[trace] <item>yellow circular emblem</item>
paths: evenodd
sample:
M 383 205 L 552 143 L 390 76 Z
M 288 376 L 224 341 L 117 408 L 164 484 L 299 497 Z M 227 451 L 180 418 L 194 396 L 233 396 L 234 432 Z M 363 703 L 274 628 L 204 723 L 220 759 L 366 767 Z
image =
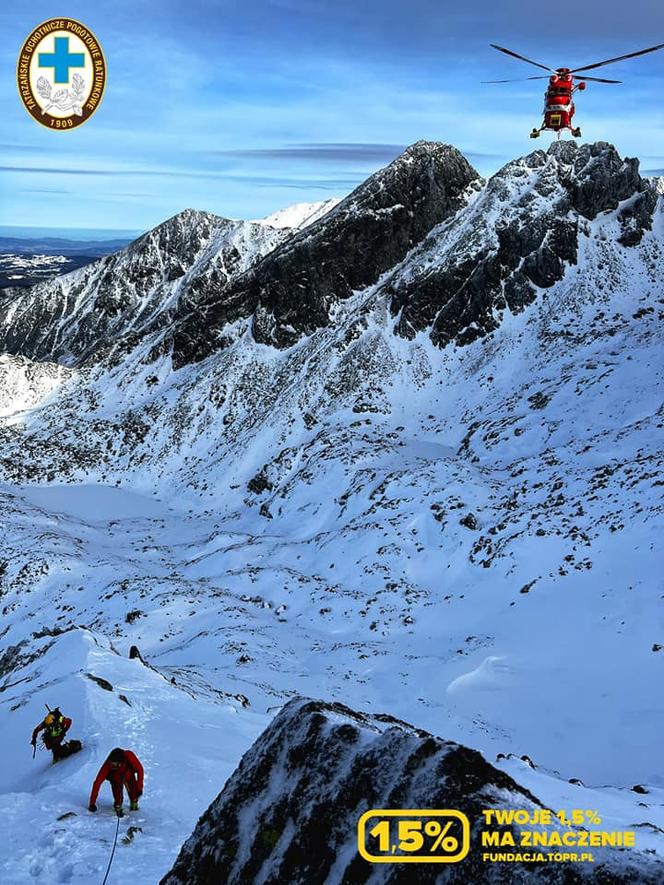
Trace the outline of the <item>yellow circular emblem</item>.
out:
M 60 131 L 75 128 L 91 117 L 101 103 L 106 81 L 106 64 L 100 44 L 93 33 L 82 23 L 70 18 L 53 18 L 38 25 L 25 40 L 20 52 L 17 65 L 17 79 L 19 95 L 25 107 L 35 120 L 48 128 Z

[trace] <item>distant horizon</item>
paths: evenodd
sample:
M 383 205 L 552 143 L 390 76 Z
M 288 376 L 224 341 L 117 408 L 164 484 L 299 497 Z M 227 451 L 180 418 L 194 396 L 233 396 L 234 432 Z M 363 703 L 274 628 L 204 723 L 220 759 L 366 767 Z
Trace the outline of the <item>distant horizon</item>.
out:
M 87 227 L 83 228 L 79 227 L 18 225 L 0 225 L 0 237 L 11 238 L 58 238 L 74 240 L 97 239 L 136 238 L 171 218 L 185 211 L 204 212 L 215 215 L 219 214 L 204 208 L 189 206 L 185 206 L 173 214 L 164 217 L 151 227 L 128 229 Z M 277 208 L 277 212 L 299 204 L 316 203 L 323 203 L 336 197 L 332 196 L 321 200 L 312 201 L 308 200 L 298 200 L 289 202 Z M 239 218 L 228 215 L 219 215 L 230 220 L 247 221 L 259 220 L 255 217 L 250 218 Z M 342 199 L 348 194 L 341 194 L 337 198 Z M 58 233 L 66 236 L 58 237 Z
M 23 225 L 0 225 L 0 237 L 21 239 L 22 238 L 49 238 L 74 240 L 93 239 L 106 239 L 110 240 L 129 237 L 134 238 L 146 231 L 137 229 L 91 228 L 77 228 Z M 64 234 L 60 238 L 58 234 Z

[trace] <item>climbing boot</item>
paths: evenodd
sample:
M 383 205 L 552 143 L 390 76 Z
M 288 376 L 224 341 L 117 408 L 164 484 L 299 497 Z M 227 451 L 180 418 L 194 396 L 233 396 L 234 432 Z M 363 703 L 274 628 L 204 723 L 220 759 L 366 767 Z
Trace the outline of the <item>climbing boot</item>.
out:
M 138 811 L 139 809 L 138 801 L 136 800 L 131 800 L 130 803 L 130 811 Z
M 124 813 L 122 805 L 114 805 L 114 809 L 117 816 L 119 817 L 123 817 Z

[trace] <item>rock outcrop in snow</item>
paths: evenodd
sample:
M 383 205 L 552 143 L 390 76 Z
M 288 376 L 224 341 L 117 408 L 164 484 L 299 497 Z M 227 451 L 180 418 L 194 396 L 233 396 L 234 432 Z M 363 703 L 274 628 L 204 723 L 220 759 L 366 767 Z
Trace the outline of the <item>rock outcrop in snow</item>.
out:
M 247 883 L 306 885 L 348 885 L 366 882 L 396 885 L 416 881 L 422 885 L 437 883 L 564 883 L 570 885 L 589 881 L 586 869 L 577 864 L 525 863 L 486 863 L 481 854 L 482 809 L 521 809 L 531 812 L 543 808 L 542 803 L 508 775 L 488 764 L 478 752 L 441 739 L 388 716 L 359 714 L 340 704 L 295 700 L 288 703 L 246 755 L 222 791 L 203 816 L 161 885 L 243 885 Z M 357 821 L 366 810 L 385 809 L 463 809 L 471 823 L 471 849 L 465 860 L 447 866 L 420 864 L 415 875 L 411 864 L 369 864 L 357 851 Z M 635 857 L 625 860 L 618 851 L 597 851 L 592 881 L 606 885 L 658 883 L 664 875 L 664 864 L 642 858 L 637 869 Z M 519 831 L 506 825 L 501 831 L 511 833 L 519 846 Z

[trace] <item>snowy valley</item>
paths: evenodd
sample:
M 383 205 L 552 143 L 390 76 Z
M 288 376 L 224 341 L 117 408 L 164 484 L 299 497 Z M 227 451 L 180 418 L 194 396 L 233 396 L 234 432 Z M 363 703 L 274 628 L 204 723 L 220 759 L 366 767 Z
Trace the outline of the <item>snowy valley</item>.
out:
M 608 829 L 636 828 L 639 850 L 602 857 L 607 882 L 657 882 L 664 876 L 664 693 L 664 615 L 662 609 L 662 320 L 664 316 L 664 187 L 607 144 L 558 143 L 514 161 L 486 181 L 451 146 L 421 141 L 341 201 L 301 205 L 256 222 L 234 221 L 187 209 L 118 252 L 64 276 L 0 297 L 0 722 L 6 750 L 0 762 L 0 876 L 5 883 L 102 881 L 116 827 L 108 794 L 95 817 L 87 812 L 88 791 L 99 766 L 114 745 L 132 748 L 147 766 L 142 811 L 123 820 L 112 880 L 157 883 L 170 871 L 184 842 L 232 774 L 236 799 L 239 763 L 263 733 L 284 748 L 291 698 L 312 698 L 372 715 L 383 713 L 473 751 L 547 806 L 598 809 Z M 48 704 L 62 707 L 83 752 L 54 766 L 44 751 L 33 761 L 28 739 Z M 252 881 L 276 883 L 288 836 L 266 855 Z M 301 881 L 362 881 L 332 865 Z M 354 844 L 359 805 L 348 813 L 347 846 Z M 552 871 L 534 869 L 528 881 L 555 881 Z M 449 867 L 427 881 L 461 881 Z M 498 868 L 485 868 L 486 881 L 501 881 Z M 374 719 L 357 727 L 380 733 Z M 370 882 L 392 881 L 383 869 Z

